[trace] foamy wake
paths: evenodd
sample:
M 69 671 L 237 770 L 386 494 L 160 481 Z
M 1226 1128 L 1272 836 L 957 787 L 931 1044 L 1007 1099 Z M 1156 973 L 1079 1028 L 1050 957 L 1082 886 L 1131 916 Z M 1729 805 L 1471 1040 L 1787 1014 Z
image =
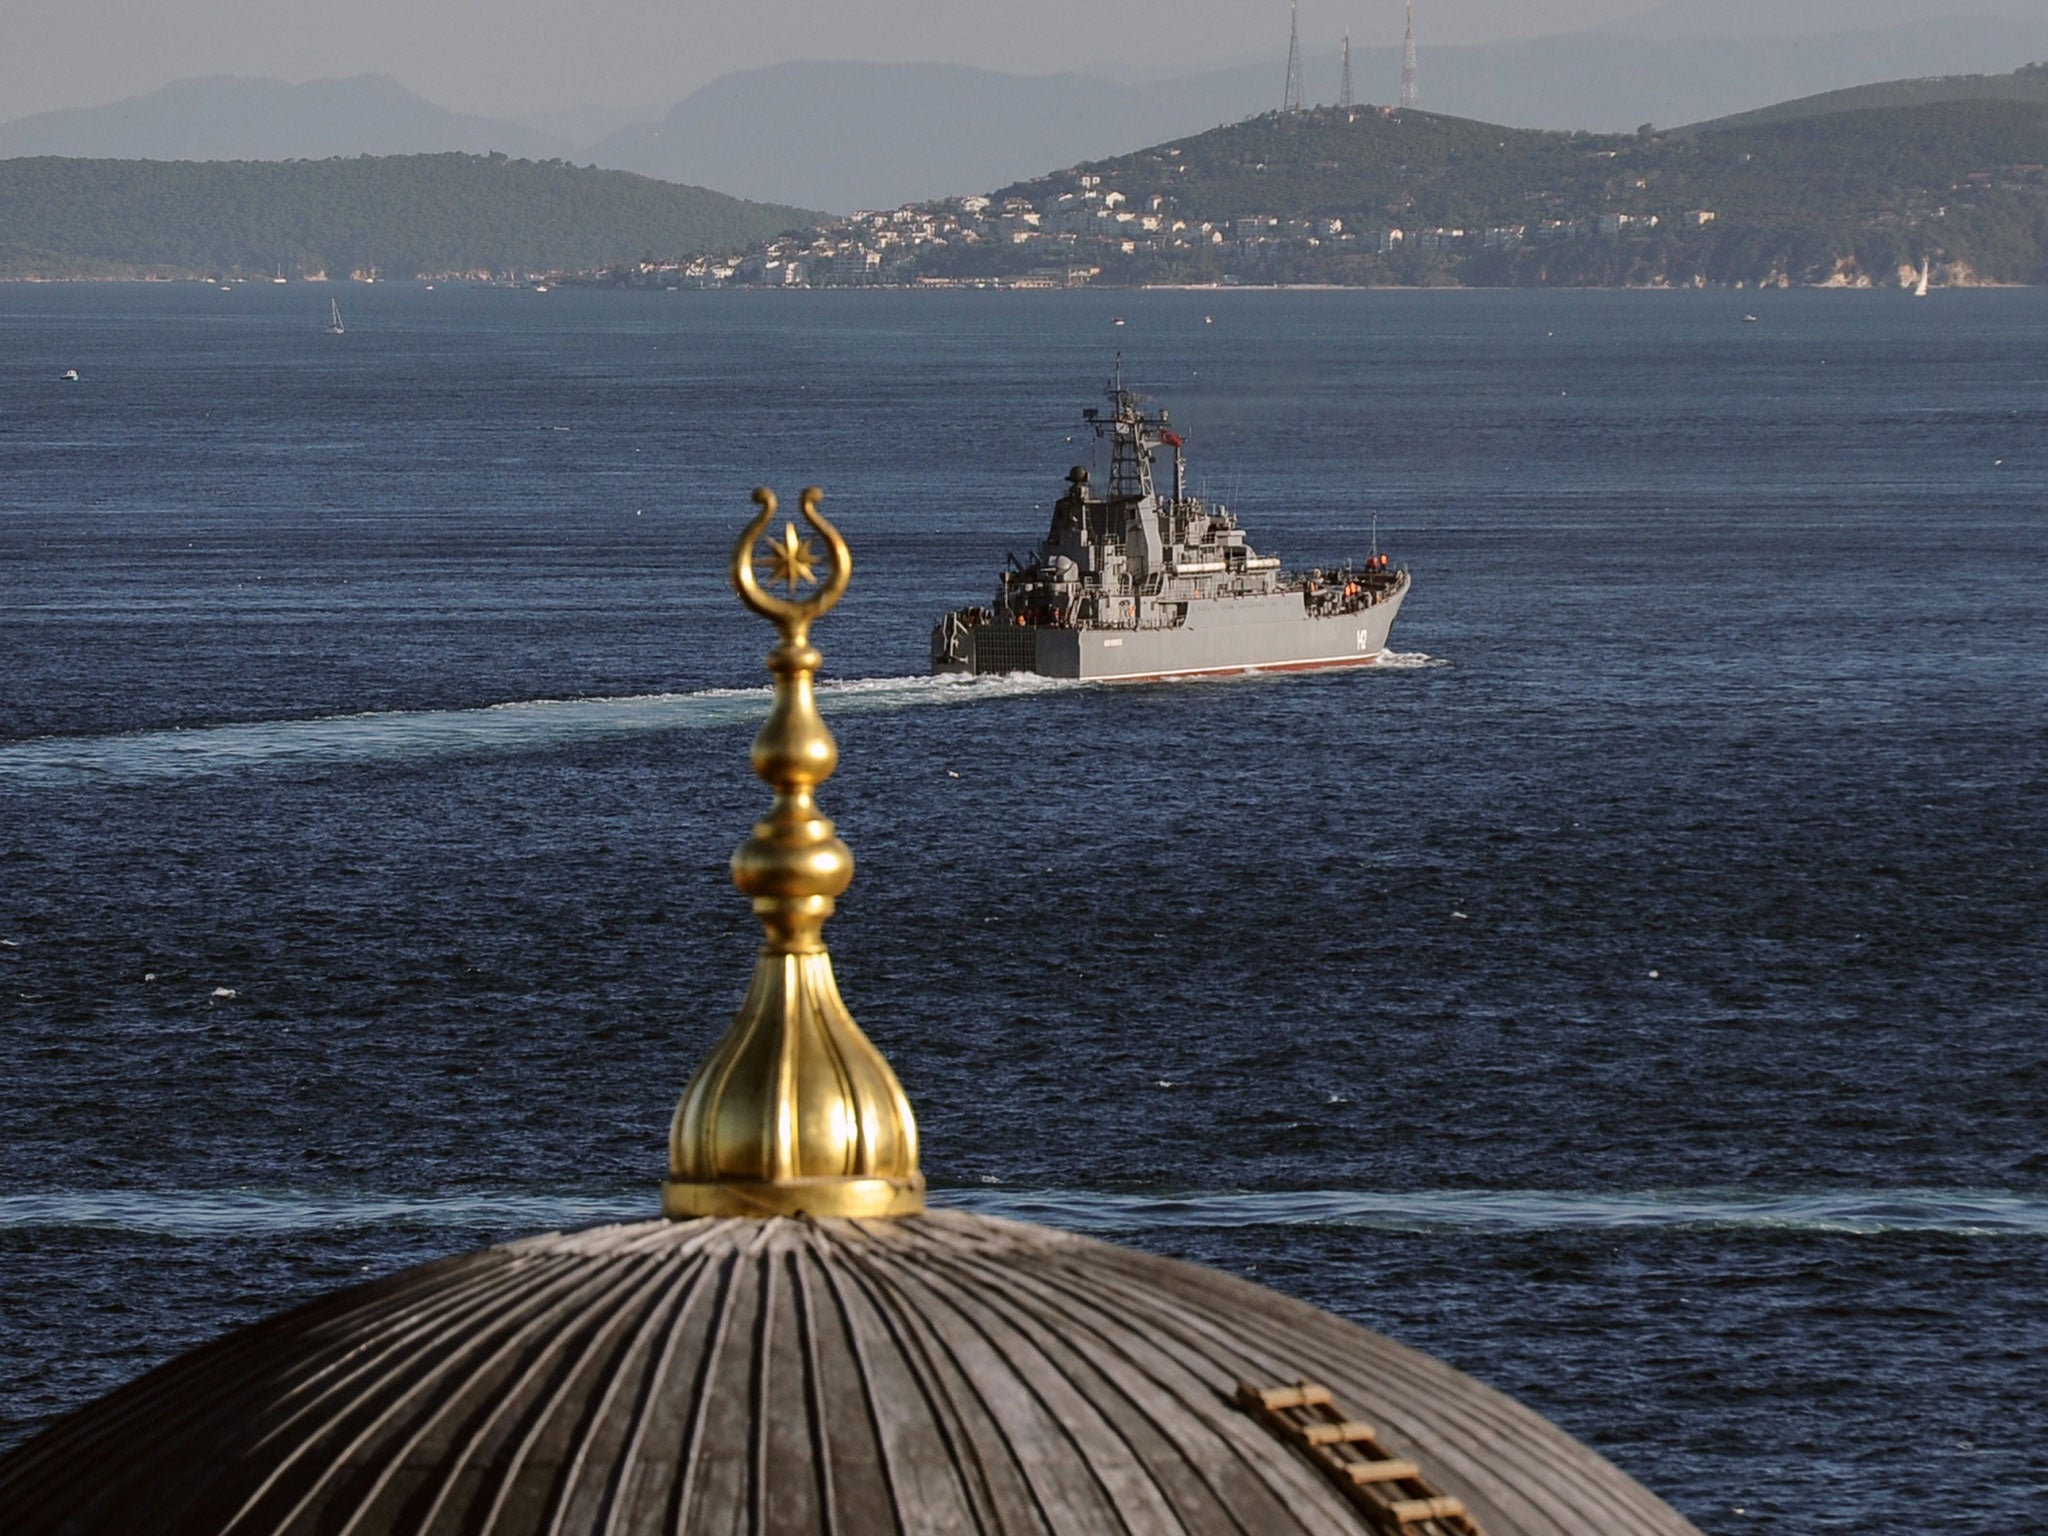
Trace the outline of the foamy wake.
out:
M 0 783 L 32 784 L 82 779 L 114 783 L 172 779 L 249 769 L 341 765 L 447 755 L 525 752 L 599 739 L 745 723 L 761 718 L 770 692 L 766 686 L 651 695 L 527 700 L 466 709 L 374 712 L 81 737 L 45 737 L 0 746 Z M 905 676 L 825 681 L 819 688 L 837 714 L 980 702 L 1076 685 L 1035 676 L 1015 674 L 1003 677 Z
M 1626 1193 L 1553 1191 L 1231 1192 L 1143 1195 L 1067 1190 L 986 1187 L 933 1191 L 933 1204 L 1105 1235 L 1168 1229 L 1344 1226 L 1400 1232 L 1525 1234 L 1587 1230 L 1767 1231 L 1864 1236 L 1904 1233 L 1993 1237 L 2048 1237 L 2048 1199 L 2002 1191 L 1937 1189 L 1847 1190 L 1778 1194 L 1712 1190 Z M 652 1187 L 607 1193 L 550 1194 L 511 1190 L 423 1196 L 235 1190 L 177 1190 L 60 1192 L 0 1196 L 0 1229 L 85 1229 L 195 1236 L 386 1228 L 521 1232 L 650 1218 L 659 1210 Z
M 1442 667 L 1450 665 L 1448 658 L 1439 658 L 1420 652 L 1394 652 L 1390 650 L 1381 653 L 1375 665 L 1379 668 L 1406 670 Z
M 2048 1235 L 2048 1199 L 2002 1191 L 1915 1189 L 1754 1194 L 1725 1190 L 1584 1193 L 1542 1190 L 1228 1192 L 1165 1196 L 993 1188 L 938 1195 L 944 1203 L 1080 1231 L 1112 1233 L 1164 1228 L 1339 1226 L 1414 1232 L 1532 1233 L 1545 1231 L 1634 1229 L 1759 1230 L 1866 1235 L 1907 1232 L 1965 1235 Z
M 184 778 L 254 769 L 333 766 L 438 756 L 522 753 L 606 738 L 733 725 L 760 719 L 770 692 L 766 686 L 633 696 L 527 700 L 464 709 L 372 712 L 89 736 L 42 737 L 0 746 L 0 785 L 39 785 L 82 780 L 115 784 Z M 979 703 L 1090 685 L 1027 674 L 990 677 L 912 675 L 828 680 L 818 686 L 834 714 Z M 1380 668 L 1407 669 L 1444 664 L 1422 653 L 1388 653 L 1377 663 Z

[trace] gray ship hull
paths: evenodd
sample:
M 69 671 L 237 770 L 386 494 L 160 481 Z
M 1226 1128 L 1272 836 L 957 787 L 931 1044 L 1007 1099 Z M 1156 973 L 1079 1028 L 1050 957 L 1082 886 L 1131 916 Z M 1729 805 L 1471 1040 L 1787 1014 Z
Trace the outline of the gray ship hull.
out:
M 1374 544 L 1364 560 L 1288 574 L 1277 554 L 1257 551 L 1228 507 L 1187 492 L 1182 438 L 1163 410 L 1148 414 L 1137 394 L 1123 387 L 1120 370 L 1105 392 L 1111 408 L 1083 410 L 1083 419 L 1110 460 L 1101 488 L 1086 463 L 1071 467 L 1045 537 L 1028 560 L 1008 559 L 992 602 L 946 612 L 932 630 L 931 659 L 934 671 L 979 674 L 1023 672 L 1082 681 L 1128 681 L 1231 673 L 1363 666 L 1380 659 L 1411 578 Z M 1170 455 L 1171 475 L 1164 487 L 1154 474 L 1155 459 Z
M 983 674 L 1028 671 L 1051 677 L 1095 681 L 1136 681 L 1254 671 L 1286 671 L 1371 665 L 1385 652 L 1391 627 L 1411 583 L 1405 573 L 1392 591 L 1357 611 L 1325 615 L 1308 614 L 1298 593 L 1189 603 L 1184 622 L 1170 627 L 1080 627 L 980 624 L 967 631 L 966 655 L 945 670 Z

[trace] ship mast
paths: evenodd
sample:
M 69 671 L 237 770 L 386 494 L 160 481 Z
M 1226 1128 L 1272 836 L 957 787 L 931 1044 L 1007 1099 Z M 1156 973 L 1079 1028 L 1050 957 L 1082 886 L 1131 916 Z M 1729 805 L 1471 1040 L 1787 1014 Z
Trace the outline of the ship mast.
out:
M 1145 421 L 1137 393 L 1124 387 L 1122 377 L 1122 354 L 1117 352 L 1113 377 L 1104 392 L 1111 406 L 1107 422 L 1096 408 L 1085 409 L 1082 416 L 1094 427 L 1098 438 L 1107 433 L 1111 440 L 1111 459 L 1106 494 L 1111 501 L 1123 498 L 1141 500 L 1155 494 L 1150 469 L 1149 445 L 1145 438 Z

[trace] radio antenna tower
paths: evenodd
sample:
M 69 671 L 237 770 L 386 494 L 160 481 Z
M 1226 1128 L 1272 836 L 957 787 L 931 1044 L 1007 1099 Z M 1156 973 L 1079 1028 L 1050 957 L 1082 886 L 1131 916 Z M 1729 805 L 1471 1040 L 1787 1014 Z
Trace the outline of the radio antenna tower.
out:
M 1349 32 L 1347 27 L 1343 37 L 1342 52 L 1342 66 L 1339 107 L 1347 112 L 1354 106 Z
M 1298 34 L 1297 7 L 1291 0 L 1290 9 L 1290 38 L 1286 82 L 1284 90 L 1282 113 L 1299 113 L 1303 107 L 1303 86 Z
M 1400 92 L 1400 105 L 1405 108 L 1420 108 L 1420 98 L 1416 50 L 1413 27 L 1413 0 L 1406 0 L 1406 26 Z

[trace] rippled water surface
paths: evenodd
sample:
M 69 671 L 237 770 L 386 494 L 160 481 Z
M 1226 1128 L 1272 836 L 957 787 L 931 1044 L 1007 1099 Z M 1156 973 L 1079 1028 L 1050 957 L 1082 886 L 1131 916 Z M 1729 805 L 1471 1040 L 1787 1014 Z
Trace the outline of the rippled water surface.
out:
M 767 637 L 723 588 L 722 557 L 754 484 L 822 483 L 858 558 L 852 592 L 820 632 L 844 765 L 823 796 L 861 865 L 830 931 L 843 988 L 918 1106 L 937 1198 L 1217 1263 L 1356 1317 L 1524 1397 L 1716 1532 L 1901 1530 L 1902 1510 L 1939 1509 L 1939 1530 L 2008 1533 L 2048 1520 L 2048 1039 L 2048 793 L 2048 294 L 1488 294 L 602 295 L 352 289 L 346 337 L 320 336 L 326 298 L 267 286 L 0 290 L 0 1422 L 7 1443 L 179 1349 L 325 1288 L 504 1236 L 653 1212 L 669 1107 L 745 988 L 752 921 L 722 867 L 766 796 L 745 769 Z M 919 677 L 935 610 L 985 595 L 1004 553 L 1035 540 L 1115 347 L 1185 432 L 1196 477 L 1292 564 L 1332 561 L 1379 539 L 1416 574 L 1389 666 L 1362 673 L 1121 688 Z

